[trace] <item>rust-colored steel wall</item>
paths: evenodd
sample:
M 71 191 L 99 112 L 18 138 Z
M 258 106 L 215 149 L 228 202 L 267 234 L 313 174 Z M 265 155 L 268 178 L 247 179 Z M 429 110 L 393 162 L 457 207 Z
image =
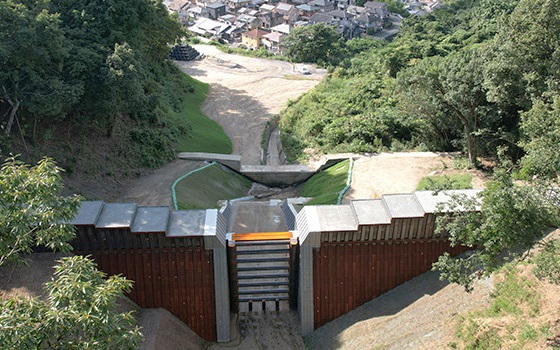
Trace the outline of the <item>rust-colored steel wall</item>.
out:
M 167 238 L 162 234 L 133 234 L 127 229 L 97 229 L 87 226 L 78 227 L 77 238 L 73 243 L 76 254 L 89 255 L 97 262 L 99 269 L 110 275 L 121 274 L 135 283 L 128 296 L 142 308 L 165 308 L 186 324 L 195 332 L 207 340 L 216 341 L 216 320 L 213 255 L 212 250 L 205 250 L 202 238 Z
M 408 239 L 406 240 L 371 241 L 322 242 L 320 248 L 314 251 L 313 260 L 314 327 L 317 328 L 365 303 L 412 278 L 431 269 L 431 265 L 446 251 L 455 255 L 466 250 L 461 247 L 451 248 L 447 240 L 426 240 Z

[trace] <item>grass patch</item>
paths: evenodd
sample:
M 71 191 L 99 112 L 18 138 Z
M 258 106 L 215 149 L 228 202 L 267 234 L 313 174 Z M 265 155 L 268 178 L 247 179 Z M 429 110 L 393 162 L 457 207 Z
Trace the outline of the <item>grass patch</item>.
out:
M 340 191 L 342 191 L 346 185 L 349 167 L 349 159 L 336 164 L 313 176 L 308 180 L 304 184 L 298 192 L 299 196 L 308 197 L 312 197 L 314 198 L 305 205 L 336 204 Z
M 219 164 L 215 164 L 200 171 L 195 172 L 178 182 L 175 188 L 176 196 L 179 209 L 196 209 L 219 208 L 218 201 L 237 198 L 246 196 L 253 183 L 243 176 Z
M 521 268 L 508 265 L 496 275 L 496 290 L 492 295 L 492 301 L 490 306 L 480 311 L 472 312 L 460 317 L 456 329 L 456 336 L 460 341 L 456 343 L 456 348 L 467 349 L 523 349 L 528 347 L 533 348 L 545 342 L 549 334 L 550 324 L 539 319 L 541 304 L 541 299 L 535 277 L 531 275 L 525 277 Z
M 439 175 L 431 176 L 426 176 L 421 179 L 417 187 L 417 190 L 430 190 L 434 191 L 439 190 L 472 189 L 472 176 L 467 173 L 462 173 L 460 174 Z
M 182 106 L 182 111 L 175 118 L 184 118 L 189 121 L 191 128 L 189 134 L 178 141 L 177 150 L 181 152 L 205 152 L 212 153 L 231 154 L 232 150 L 232 145 L 231 141 L 224 132 L 223 128 L 219 124 L 202 113 L 201 107 L 206 97 L 208 90 L 208 84 L 199 81 L 183 73 L 186 83 L 194 88 L 194 92 L 186 94 Z

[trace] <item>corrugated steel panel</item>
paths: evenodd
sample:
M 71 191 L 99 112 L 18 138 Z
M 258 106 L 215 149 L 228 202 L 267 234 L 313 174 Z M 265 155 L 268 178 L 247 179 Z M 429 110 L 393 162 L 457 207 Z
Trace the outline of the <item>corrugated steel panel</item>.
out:
M 213 252 L 205 250 L 201 247 L 183 249 L 148 249 L 94 252 L 76 252 L 84 254 L 91 254 L 101 270 L 109 274 L 120 274 L 136 283 L 128 296 L 141 307 L 146 308 L 164 307 L 188 325 L 191 329 L 204 338 L 212 341 L 216 341 L 216 316 L 214 283 Z
M 365 303 L 416 276 L 431 269 L 431 265 L 443 252 L 447 251 L 454 255 L 467 250 L 461 247 L 451 248 L 448 242 L 443 240 L 431 240 L 427 241 L 413 240 L 396 240 L 384 242 L 321 242 L 321 247 L 313 252 L 313 281 L 314 323 L 315 329 Z
M 281 208 L 284 215 L 284 218 L 288 228 L 288 230 L 294 230 L 296 225 L 296 212 L 286 199 L 282 204 Z

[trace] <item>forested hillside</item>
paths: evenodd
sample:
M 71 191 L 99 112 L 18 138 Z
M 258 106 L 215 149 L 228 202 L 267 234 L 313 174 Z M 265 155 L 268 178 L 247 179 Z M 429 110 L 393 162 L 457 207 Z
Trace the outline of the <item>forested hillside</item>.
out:
M 316 152 L 368 152 L 411 149 L 439 151 L 464 151 L 474 165 L 477 156 L 495 156 L 500 146 L 506 146 L 511 157 L 518 160 L 526 146 L 538 147 L 524 136 L 543 134 L 535 121 L 557 111 L 558 98 L 560 17 L 557 10 L 560 1 L 538 0 L 505 1 L 495 0 L 450 0 L 441 8 L 426 16 L 406 18 L 398 35 L 392 42 L 371 44 L 371 39 L 355 39 L 345 44 L 345 58 L 340 64 L 331 67 L 332 74 L 315 89 L 291 104 L 282 114 L 283 143 L 291 159 L 302 159 L 303 149 L 312 149 Z M 538 166 L 530 157 L 525 162 Z
M 105 174 L 104 162 L 109 160 L 118 162 L 124 171 L 131 171 L 137 167 L 153 167 L 163 164 L 174 157 L 174 143 L 189 132 L 189 123 L 183 118 L 176 117 L 184 97 L 191 89 L 178 70 L 166 57 L 170 48 L 183 34 L 182 27 L 159 1 L 145 0 L 117 1 L 50 1 L 5 0 L 0 2 L 0 121 L 2 130 L 0 140 L 0 155 L 4 156 L 9 153 L 23 153 L 24 158 L 31 160 L 46 155 L 53 156 L 67 172 L 80 171 L 93 174 Z M 88 159 L 85 165 L 80 163 L 82 159 Z

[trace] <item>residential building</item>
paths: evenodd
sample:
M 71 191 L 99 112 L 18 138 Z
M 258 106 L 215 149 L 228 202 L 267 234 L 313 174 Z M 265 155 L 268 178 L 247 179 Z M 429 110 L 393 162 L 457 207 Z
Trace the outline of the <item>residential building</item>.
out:
M 335 6 L 334 1 L 328 0 L 313 0 L 309 2 L 308 3 L 308 4 L 317 8 L 321 12 L 326 12 L 334 10 Z
M 248 49 L 252 49 L 255 50 L 260 48 L 262 43 L 262 39 L 264 35 L 268 34 L 269 32 L 259 29 L 253 29 L 249 31 L 241 34 L 242 40 L 242 45 Z
M 273 11 L 274 11 L 282 15 L 283 22 L 286 23 L 291 24 L 295 22 L 299 19 L 299 14 L 297 9 L 294 5 L 282 2 L 278 3 Z
M 216 20 L 221 16 L 226 15 L 226 6 L 224 3 L 218 2 L 214 2 L 216 3 L 208 3 L 206 6 L 207 11 L 208 9 L 208 14 L 210 19 Z

